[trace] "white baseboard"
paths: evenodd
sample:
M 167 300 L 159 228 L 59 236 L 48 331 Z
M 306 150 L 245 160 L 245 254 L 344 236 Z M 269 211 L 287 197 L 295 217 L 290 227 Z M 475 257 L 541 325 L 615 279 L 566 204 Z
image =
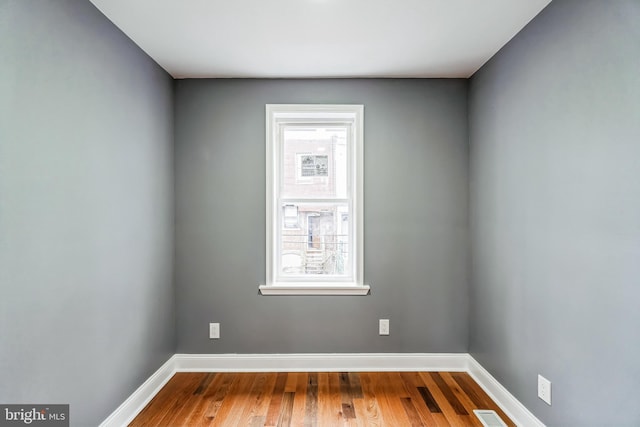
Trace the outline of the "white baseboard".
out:
M 99 427 L 118 427 L 127 426 L 142 410 L 169 380 L 175 374 L 174 361 L 174 355 L 167 361 L 150 377 L 106 419 L 101 423 Z
M 468 355 L 468 373 L 518 426 L 529 427 L 545 427 L 545 425 L 536 417 L 502 385 L 483 367 L 470 355 Z
M 378 371 L 467 371 L 467 354 L 462 354 L 370 353 L 366 354 L 219 354 L 199 355 L 177 354 L 174 357 L 176 371 L 181 372 L 323 372 L 335 372 L 348 371 L 355 372 Z
M 103 422 L 99 427 L 118 427 L 125 426 L 132 421 L 135 417 L 176 372 L 336 372 L 347 371 L 354 372 L 377 371 L 449 371 L 468 372 L 474 379 L 518 426 L 527 427 L 545 427 L 542 423 L 484 369 L 473 357 L 465 353 L 369 353 L 365 354 L 178 354 L 174 355 Z

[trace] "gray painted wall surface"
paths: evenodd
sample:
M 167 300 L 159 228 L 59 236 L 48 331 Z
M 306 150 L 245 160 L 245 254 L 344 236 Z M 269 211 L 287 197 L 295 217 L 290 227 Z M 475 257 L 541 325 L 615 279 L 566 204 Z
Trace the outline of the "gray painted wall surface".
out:
M 473 77 L 470 88 L 470 108 L 472 266 L 470 349 L 474 357 L 548 426 L 640 426 L 638 391 L 640 380 L 640 306 L 640 79 L 640 1 L 555 1 Z M 553 407 L 537 399 L 537 373 L 552 381 Z
M 467 241 L 468 157 L 466 80 L 185 80 L 176 82 L 176 264 L 178 353 L 432 352 L 459 352 L 467 350 Z M 257 287 L 265 277 L 265 107 L 266 103 L 356 103 L 365 105 L 365 280 L 373 286 L 371 296 L 259 296 Z M 391 336 L 381 337 L 377 335 L 378 318 L 391 318 Z M 208 322 L 221 322 L 221 340 L 208 340 Z
M 0 403 L 70 403 L 72 426 L 98 425 L 174 352 L 174 329 L 172 271 L 173 214 L 172 133 L 172 83 L 170 78 L 86 0 L 31 1 L 27 0 L 1 0 L 0 9 Z

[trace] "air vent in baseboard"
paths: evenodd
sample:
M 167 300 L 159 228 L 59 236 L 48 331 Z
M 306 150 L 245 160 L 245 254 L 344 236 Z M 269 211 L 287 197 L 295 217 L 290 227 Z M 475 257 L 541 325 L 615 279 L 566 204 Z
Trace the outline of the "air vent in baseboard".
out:
M 486 427 L 508 427 L 503 421 L 497 414 L 494 410 L 474 410 L 475 415 L 479 418 L 480 422 Z

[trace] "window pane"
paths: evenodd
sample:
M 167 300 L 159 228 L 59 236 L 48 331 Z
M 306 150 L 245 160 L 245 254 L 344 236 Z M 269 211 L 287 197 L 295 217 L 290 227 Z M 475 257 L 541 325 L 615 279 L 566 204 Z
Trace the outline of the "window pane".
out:
M 348 133 L 346 127 L 334 127 L 322 126 L 286 126 L 283 131 L 282 194 L 283 198 L 347 198 L 347 139 Z
M 291 204 L 285 204 L 283 210 L 284 228 L 292 229 L 299 228 L 299 218 L 297 205 Z
M 283 212 L 297 212 L 297 223 L 298 227 L 294 229 L 290 227 L 290 217 L 284 214 L 281 231 L 280 275 L 285 276 L 307 276 L 332 275 L 345 276 L 349 270 L 349 250 L 348 246 L 349 228 L 349 214 L 347 204 L 309 204 L 283 205 Z

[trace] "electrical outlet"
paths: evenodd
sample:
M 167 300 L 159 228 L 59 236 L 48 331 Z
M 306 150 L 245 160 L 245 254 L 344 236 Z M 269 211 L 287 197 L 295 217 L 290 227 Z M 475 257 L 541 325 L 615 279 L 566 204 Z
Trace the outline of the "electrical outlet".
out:
M 220 324 L 218 323 L 210 323 L 209 326 L 209 335 L 210 339 L 219 339 L 220 337 Z
M 538 374 L 538 397 L 544 401 L 549 405 L 551 405 L 551 382 L 545 378 Z
M 379 335 L 389 335 L 390 333 L 389 319 L 379 319 Z

